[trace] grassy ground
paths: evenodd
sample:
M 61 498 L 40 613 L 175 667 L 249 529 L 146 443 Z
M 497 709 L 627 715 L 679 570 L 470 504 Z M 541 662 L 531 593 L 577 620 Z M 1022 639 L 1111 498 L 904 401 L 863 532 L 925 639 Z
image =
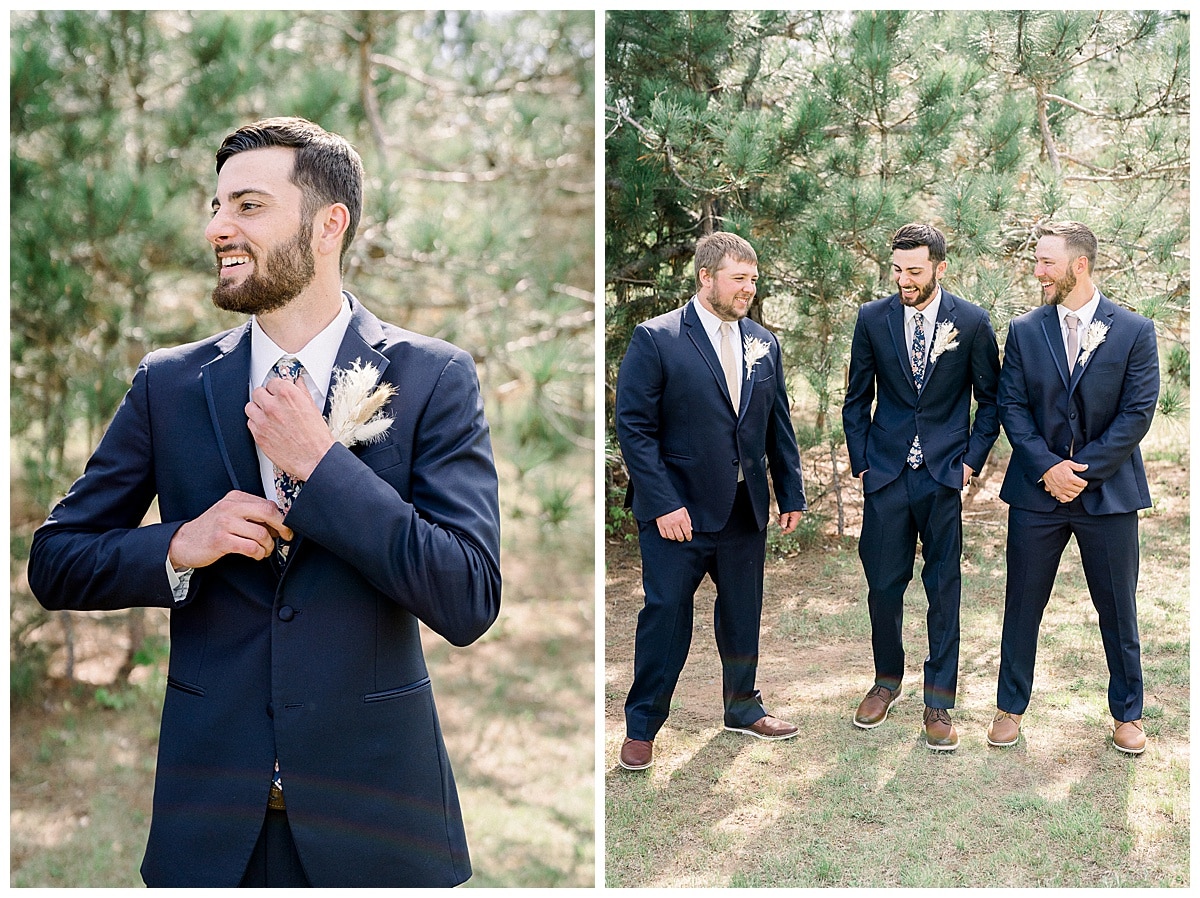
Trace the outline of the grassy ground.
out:
M 591 456 L 581 453 L 562 472 L 580 483 L 567 508 L 557 507 L 550 525 L 535 496 L 506 471 L 502 563 L 505 581 L 501 617 L 480 643 L 457 649 L 430 635 L 425 646 L 442 725 L 460 794 L 475 873 L 468 886 L 591 886 L 595 879 L 594 585 Z M 126 633 L 111 615 L 76 615 L 77 669 L 91 684 L 42 683 L 31 703 L 14 703 L 11 713 L 10 830 L 11 886 L 141 887 L 139 870 L 150 821 L 152 785 L 165 672 L 165 645 L 134 672 L 133 685 L 106 685 Z M 146 630 L 165 640 L 166 613 L 150 612 Z M 61 631 L 55 621 L 43 636 L 51 650 Z M 529 747 L 536 745 L 540 763 L 529 764 Z M 19 577 L 13 590 L 27 588 Z
M 1073 542 L 1068 548 L 1042 628 L 1033 697 L 1018 745 L 1004 751 L 987 746 L 984 733 L 994 710 L 1003 604 L 1006 507 L 997 498 L 1004 460 L 991 465 L 966 505 L 960 691 L 954 719 L 962 742 L 954 753 L 933 753 L 922 745 L 920 664 L 925 654 L 924 603 L 917 577 L 906 595 L 905 636 L 909 667 L 903 695 L 884 725 L 864 732 L 850 721 L 873 677 L 864 584 L 853 538 L 829 538 L 816 550 L 768 561 L 759 682 L 770 712 L 801 725 L 801 736 L 783 743 L 762 742 L 721 729 L 720 668 L 712 636 L 710 583 L 698 598 L 693 647 L 668 719 L 655 744 L 656 764 L 646 773 L 625 772 L 615 763 L 624 734 L 622 707 L 631 674 L 634 624 L 642 599 L 637 544 L 609 539 L 606 554 L 605 880 L 610 887 L 737 886 L 931 887 L 942 886 L 1185 886 L 1189 884 L 1189 545 L 1188 472 L 1185 431 L 1158 424 L 1145 447 L 1155 509 L 1143 516 L 1139 607 L 1149 748 L 1135 759 L 1112 749 L 1105 694 L 1107 674 L 1096 621 Z

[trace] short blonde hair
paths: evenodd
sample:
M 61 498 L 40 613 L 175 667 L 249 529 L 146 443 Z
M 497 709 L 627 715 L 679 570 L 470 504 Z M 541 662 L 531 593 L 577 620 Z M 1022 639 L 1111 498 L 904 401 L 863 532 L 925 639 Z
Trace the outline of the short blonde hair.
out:
M 751 245 L 743 238 L 733 233 L 720 231 L 705 236 L 697 242 L 695 254 L 695 270 L 697 286 L 700 286 L 700 272 L 703 268 L 713 275 L 727 256 L 738 261 L 757 264 L 757 254 Z

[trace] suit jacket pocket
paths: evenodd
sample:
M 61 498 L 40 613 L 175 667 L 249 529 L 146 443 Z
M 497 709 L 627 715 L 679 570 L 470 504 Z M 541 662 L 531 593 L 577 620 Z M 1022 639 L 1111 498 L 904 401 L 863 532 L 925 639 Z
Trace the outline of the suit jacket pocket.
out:
M 191 695 L 202 697 L 205 695 L 205 690 L 201 687 L 197 685 L 188 683 L 168 675 L 167 682 L 168 688 L 173 688 Z
M 395 688 L 366 694 L 363 698 L 365 703 L 382 702 L 410 695 L 430 688 L 431 682 L 429 677 L 425 677 L 420 680 L 407 685 Z
M 404 459 L 400 446 L 394 443 L 387 443 L 381 446 L 370 446 L 358 456 L 366 464 L 378 473 L 400 464 Z

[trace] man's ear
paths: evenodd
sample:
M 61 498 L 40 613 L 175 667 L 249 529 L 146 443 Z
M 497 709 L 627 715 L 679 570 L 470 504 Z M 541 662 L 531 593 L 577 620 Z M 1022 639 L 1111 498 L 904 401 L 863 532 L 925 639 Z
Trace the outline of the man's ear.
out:
M 349 225 L 350 214 L 347 207 L 341 203 L 334 203 L 320 211 L 314 222 L 314 234 L 317 239 L 317 245 L 318 251 L 328 254 L 340 255 L 343 237 Z

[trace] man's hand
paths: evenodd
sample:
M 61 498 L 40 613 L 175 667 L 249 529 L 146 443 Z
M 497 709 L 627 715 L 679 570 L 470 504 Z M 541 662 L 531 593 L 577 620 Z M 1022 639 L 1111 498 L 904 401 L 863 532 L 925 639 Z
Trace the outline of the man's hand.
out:
M 1065 459 L 1047 470 L 1042 477 L 1044 487 L 1054 498 L 1063 503 L 1069 502 L 1076 498 L 1087 486 L 1087 481 L 1077 476 L 1077 472 L 1087 471 L 1088 465 L 1075 462 L 1069 459 Z
M 677 541 L 690 541 L 693 535 L 691 519 L 686 507 L 682 507 L 674 511 L 657 518 L 656 521 L 660 535 L 666 540 Z
M 245 407 L 249 429 L 257 445 L 276 466 L 300 480 L 308 480 L 315 468 L 335 441 L 306 387 L 284 378 L 276 378 L 253 391 L 250 402 Z
M 803 513 L 799 511 L 783 512 L 779 516 L 779 524 L 785 534 L 791 533 L 798 525 L 801 519 Z
M 965 489 L 968 485 L 971 478 L 975 472 L 969 465 L 963 464 L 963 488 Z
M 258 560 L 268 557 L 274 549 L 274 538 L 277 534 L 286 540 L 292 540 L 293 532 L 283 524 L 283 515 L 275 503 L 258 496 L 235 490 L 228 493 L 200 516 L 184 524 L 177 530 L 170 543 L 168 557 L 175 570 L 208 566 L 227 554 L 240 554 Z

